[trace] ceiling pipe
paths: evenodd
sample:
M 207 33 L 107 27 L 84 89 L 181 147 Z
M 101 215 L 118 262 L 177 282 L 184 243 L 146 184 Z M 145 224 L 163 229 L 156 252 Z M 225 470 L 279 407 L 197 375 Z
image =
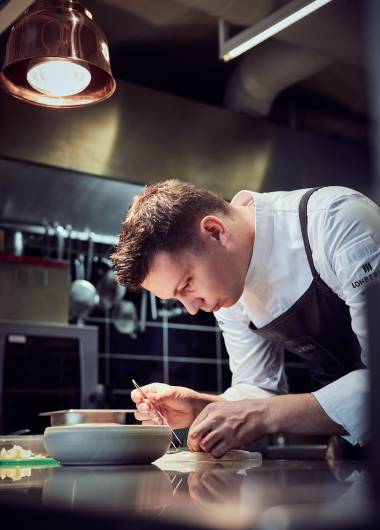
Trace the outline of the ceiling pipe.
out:
M 332 63 L 331 58 L 307 49 L 287 43 L 270 40 L 251 51 L 246 53 L 233 73 L 226 90 L 224 103 L 227 108 L 254 116 L 264 116 L 268 115 L 275 99 L 281 92 L 290 86 L 305 79 L 323 70 Z
M 269 115 L 275 100 L 282 91 L 321 72 L 337 61 L 341 61 L 348 65 L 363 64 L 351 34 L 361 34 L 360 13 L 355 12 L 355 4 L 349 0 L 340 0 L 340 2 L 331 2 L 311 15 L 244 54 L 232 74 L 225 93 L 224 106 L 228 109 L 256 117 Z M 180 4 L 196 9 L 215 17 L 216 25 L 218 19 L 223 19 L 228 23 L 247 27 L 259 22 L 284 6 L 284 0 L 219 0 L 175 0 Z M 358 121 L 339 113 L 324 112 L 322 116 L 312 109 L 301 108 L 296 110 L 295 122 L 301 129 L 341 138 L 360 143 L 366 140 L 365 126 Z M 323 40 L 319 37 L 323 27 Z
M 329 66 L 333 60 L 326 55 L 302 46 L 270 39 L 244 54 L 231 77 L 225 93 L 224 106 L 231 110 L 245 113 L 254 116 L 264 116 L 268 115 L 275 99 L 281 91 L 296 83 L 305 79 Z M 212 0 L 177 0 L 177 2 L 202 11 L 233 24 L 250 25 L 258 22 L 282 6 L 284 2 L 280 0 L 256 0 L 254 6 L 250 0 L 225 0 L 216 3 Z

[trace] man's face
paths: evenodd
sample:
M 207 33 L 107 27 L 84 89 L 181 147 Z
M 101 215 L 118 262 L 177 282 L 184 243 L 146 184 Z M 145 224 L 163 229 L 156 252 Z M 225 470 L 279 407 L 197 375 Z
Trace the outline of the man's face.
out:
M 218 243 L 197 252 L 186 250 L 175 253 L 161 252 L 155 256 L 148 275 L 141 286 L 162 299 L 176 299 L 182 303 L 190 314 L 194 315 L 200 310 L 208 312 L 216 311 L 222 307 L 228 307 L 236 303 L 243 291 L 245 277 L 240 268 L 226 248 Z

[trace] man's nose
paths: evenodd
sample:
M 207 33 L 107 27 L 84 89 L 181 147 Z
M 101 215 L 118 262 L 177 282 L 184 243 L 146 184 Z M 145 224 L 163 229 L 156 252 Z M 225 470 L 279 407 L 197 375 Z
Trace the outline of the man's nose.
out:
M 197 298 L 192 299 L 182 298 L 181 297 L 180 301 L 185 307 L 189 314 L 193 315 L 197 314 L 200 308 L 201 304 L 201 299 Z

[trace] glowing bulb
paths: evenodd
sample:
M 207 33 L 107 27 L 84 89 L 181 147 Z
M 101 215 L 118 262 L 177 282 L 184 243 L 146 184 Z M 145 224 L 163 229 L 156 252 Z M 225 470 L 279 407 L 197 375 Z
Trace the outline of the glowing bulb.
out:
M 87 68 L 73 62 L 64 60 L 48 60 L 34 66 L 27 72 L 27 79 L 30 85 L 36 90 L 47 95 L 61 97 L 73 95 L 81 92 L 88 86 L 91 80 L 91 74 Z

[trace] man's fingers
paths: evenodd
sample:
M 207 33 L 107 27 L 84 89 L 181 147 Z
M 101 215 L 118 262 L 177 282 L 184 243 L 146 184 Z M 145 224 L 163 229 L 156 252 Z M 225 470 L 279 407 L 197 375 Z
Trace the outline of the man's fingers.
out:
M 158 388 L 161 384 L 157 383 L 153 383 L 151 384 L 145 385 L 141 387 L 141 389 L 144 393 L 145 395 L 152 394 L 152 395 L 157 394 L 158 390 Z M 131 397 L 134 402 L 137 403 L 141 403 L 145 399 L 142 395 L 140 391 L 137 389 L 133 389 L 131 393 Z
M 203 437 L 211 431 L 207 424 L 203 425 L 203 424 L 199 426 L 194 430 L 192 430 L 192 427 L 190 428 L 187 441 L 188 447 L 193 451 L 205 451 L 201 444 Z
M 198 443 L 202 439 L 218 425 L 214 425 L 214 420 L 208 417 L 206 409 L 204 409 L 195 420 L 191 426 L 189 430 L 188 438 L 193 441 L 198 440 Z
M 148 400 L 143 400 L 145 401 L 137 405 L 135 414 L 135 418 L 142 422 L 148 421 L 152 421 L 156 424 L 162 425 L 164 422 L 158 413 L 156 409 Z
M 160 423 L 157 423 L 157 421 L 151 418 L 150 420 L 145 420 L 141 423 L 144 425 L 160 425 Z
M 141 387 L 142 392 L 145 394 L 146 398 L 143 397 L 141 392 L 137 389 L 132 390 L 131 395 L 132 400 L 136 403 L 140 403 L 147 399 L 153 403 L 159 403 L 165 401 L 169 399 L 175 399 L 176 395 L 176 391 L 175 388 L 168 384 L 155 382 Z
M 197 440 L 191 440 L 189 437 L 187 440 L 187 445 L 191 452 L 202 452 L 202 450 Z
M 190 450 L 194 452 L 201 451 L 203 451 L 202 450 L 199 444 L 200 439 L 199 441 L 196 437 L 190 435 L 190 431 L 189 430 L 187 441 L 187 445 Z
M 132 390 L 131 394 L 131 398 L 133 402 L 137 404 L 142 402 L 143 400 L 143 398 L 139 392 L 135 389 L 136 390 Z
M 147 400 L 144 400 L 144 401 L 138 404 L 137 405 L 137 410 L 141 413 L 145 413 L 149 414 L 153 412 L 155 410 L 151 403 Z
M 163 423 L 161 419 L 161 418 L 156 415 L 152 415 L 141 413 L 138 411 L 135 412 L 135 417 L 137 420 L 142 422 L 143 424 L 160 425 Z
M 155 422 L 160 424 L 163 422 L 162 421 L 154 407 L 151 405 L 149 401 L 145 400 L 144 402 L 137 404 L 135 415 L 136 419 L 140 420 L 141 421 L 154 418 Z M 155 420 L 159 419 L 159 421 Z
M 224 439 L 217 443 L 211 450 L 211 452 L 214 458 L 220 458 L 229 451 L 232 447 L 231 443 L 228 440 Z
M 177 392 L 175 388 L 168 385 L 165 385 L 167 388 L 162 387 L 155 392 L 149 392 L 147 393 L 147 397 L 151 402 L 152 403 L 157 406 L 169 400 L 173 400 L 177 398 Z
M 142 413 L 137 410 L 135 413 L 135 418 L 140 421 L 144 421 L 147 420 L 152 419 L 152 417 L 151 415 Z
M 211 451 L 217 444 L 223 440 L 223 433 L 219 431 L 212 431 L 208 433 L 198 442 L 203 451 L 207 452 L 211 452 Z

